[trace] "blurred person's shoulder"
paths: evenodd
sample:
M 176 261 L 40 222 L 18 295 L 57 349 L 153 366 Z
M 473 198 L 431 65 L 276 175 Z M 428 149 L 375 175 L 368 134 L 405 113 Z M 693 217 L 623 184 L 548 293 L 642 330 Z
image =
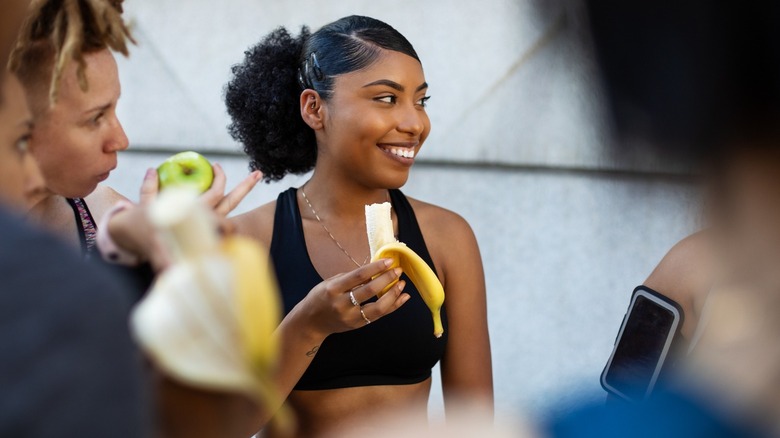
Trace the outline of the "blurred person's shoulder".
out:
M 85 436 L 108 436 L 118 432 L 120 436 L 142 436 L 148 426 L 142 366 L 139 353 L 130 336 L 128 325 L 130 302 L 127 290 L 104 270 L 85 261 L 77 251 L 49 233 L 38 229 L 0 208 L 0 342 L 0 348 L 5 354 L 0 366 L 0 436 L 20 436 L 16 434 L 43 436 L 87 432 Z M 47 418 L 41 421 L 43 411 Z
M 108 297 L 127 312 L 127 298 L 125 289 L 113 279 L 107 271 L 84 260 L 77 249 L 71 247 L 50 231 L 41 229 L 14 214 L 0 209 L 0 276 L 7 287 L 13 284 L 24 289 L 27 295 L 44 295 L 51 292 L 49 287 L 80 296 Z M 101 288 L 104 293 L 98 293 L 97 288 Z

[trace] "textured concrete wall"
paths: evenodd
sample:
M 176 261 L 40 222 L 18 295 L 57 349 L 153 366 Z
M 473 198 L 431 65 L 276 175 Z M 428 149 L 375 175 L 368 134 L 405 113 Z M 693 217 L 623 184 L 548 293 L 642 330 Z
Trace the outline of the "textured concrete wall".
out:
M 343 15 L 363 14 L 382 19 L 396 27 L 414 44 L 424 64 L 427 82 L 431 83 L 429 109 L 433 129 L 422 158 L 429 160 L 601 169 L 666 170 L 671 163 L 659 163 L 656 159 L 635 153 L 616 158 L 609 153 L 611 140 L 605 131 L 603 99 L 595 77 L 596 69 L 589 48 L 584 16 L 577 2 L 557 0 L 428 0 L 423 2 L 412 0 L 340 1 L 224 0 L 218 3 L 206 0 L 137 0 L 127 3 L 127 15 L 133 20 L 139 45 L 120 67 L 126 90 L 121 107 L 128 132 L 136 148 L 196 148 L 226 152 L 238 150 L 224 128 L 229 122 L 222 101 L 223 86 L 230 78 L 230 66 L 241 61 L 244 50 L 279 24 L 297 32 L 303 23 L 314 29 Z
M 154 166 L 174 150 L 191 149 L 214 152 L 209 156 L 225 166 L 231 186 L 247 173 L 246 160 L 235 152 L 240 149 L 226 134 L 227 119 L 221 95 L 232 64 L 240 61 L 246 48 L 279 24 L 294 28 L 307 23 L 313 28 L 348 14 L 366 14 L 388 21 L 411 40 L 422 57 L 433 97 L 428 108 L 434 129 L 404 190 L 407 194 L 457 211 L 472 224 L 480 243 L 486 269 L 497 403 L 501 411 L 539 410 L 581 390 L 597 391 L 599 374 L 607 357 L 633 287 L 641 282 L 671 245 L 696 228 L 696 192 L 686 178 L 659 175 L 675 170 L 673 164 L 631 153 L 615 158 L 604 120 L 604 105 L 588 46 L 583 17 L 575 2 L 503 0 L 378 0 L 368 1 L 132 0 L 126 6 L 140 43 L 129 60 L 119 60 L 123 91 L 120 113 L 131 141 L 131 149 L 120 157 L 120 166 L 107 183 L 134 198 L 145 167 Z M 285 188 L 305 182 L 305 175 L 257 187 L 238 211 L 269 201 Z M 435 389 L 431 404 L 434 411 L 442 409 L 440 391 Z

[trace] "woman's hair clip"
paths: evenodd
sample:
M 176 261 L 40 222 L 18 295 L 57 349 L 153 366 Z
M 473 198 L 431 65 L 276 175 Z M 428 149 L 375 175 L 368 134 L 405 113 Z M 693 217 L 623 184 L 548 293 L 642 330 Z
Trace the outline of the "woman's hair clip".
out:
M 317 81 L 321 81 L 324 79 L 324 75 L 317 59 L 316 55 L 313 51 L 310 56 L 312 67 L 313 72 L 315 77 Z
M 318 81 L 324 80 L 325 76 L 320 66 L 315 53 L 313 51 L 305 62 L 304 62 L 302 67 L 298 69 L 298 82 L 303 89 L 314 89 L 314 86 L 312 76 Z
M 302 89 L 306 90 L 304 89 L 310 88 L 308 85 L 303 73 L 299 67 L 298 72 L 298 82 Z

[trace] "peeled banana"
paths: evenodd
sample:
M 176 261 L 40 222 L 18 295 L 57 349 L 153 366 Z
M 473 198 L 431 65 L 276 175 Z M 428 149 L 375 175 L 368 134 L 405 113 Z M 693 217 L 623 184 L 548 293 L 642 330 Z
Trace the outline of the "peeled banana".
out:
M 367 232 L 372 262 L 384 258 L 389 258 L 393 260 L 392 268 L 401 267 L 403 271 L 415 285 L 425 303 L 430 310 L 433 318 L 434 336 L 441 337 L 444 331 L 441 319 L 441 308 L 444 302 L 445 296 L 443 288 L 436 274 L 419 255 L 394 237 L 393 225 L 391 215 L 391 206 L 389 202 L 365 206 Z M 386 293 L 396 282 L 386 288 L 380 295 Z
M 160 194 L 150 210 L 150 218 L 165 240 L 165 245 L 175 262 L 159 276 L 152 288 L 131 315 L 131 329 L 140 346 L 155 364 L 169 376 L 193 387 L 244 394 L 262 406 L 276 408 L 282 404 L 271 380 L 278 355 L 279 346 L 273 334 L 281 319 L 281 305 L 277 285 L 267 254 L 259 244 L 249 238 L 230 236 L 220 240 L 212 216 L 197 199 L 197 192 L 182 188 L 170 188 Z

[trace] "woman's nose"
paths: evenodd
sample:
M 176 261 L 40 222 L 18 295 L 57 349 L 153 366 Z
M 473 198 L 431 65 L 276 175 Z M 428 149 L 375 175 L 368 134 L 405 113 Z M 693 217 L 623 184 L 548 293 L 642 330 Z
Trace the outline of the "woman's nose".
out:
M 104 148 L 105 152 L 115 152 L 124 150 L 128 148 L 129 144 L 129 140 L 119 120 L 115 118 L 114 121 L 114 125 L 109 137 L 106 142 Z
M 409 133 L 413 136 L 418 137 L 422 134 L 425 129 L 425 116 L 423 111 L 415 107 L 410 108 L 403 109 L 403 114 L 400 116 L 397 129 L 401 132 Z
M 33 206 L 39 200 L 38 198 L 45 190 L 45 180 L 38 164 L 32 154 L 27 153 L 24 158 L 23 167 L 25 175 L 25 184 L 24 186 L 25 196 L 29 206 Z

